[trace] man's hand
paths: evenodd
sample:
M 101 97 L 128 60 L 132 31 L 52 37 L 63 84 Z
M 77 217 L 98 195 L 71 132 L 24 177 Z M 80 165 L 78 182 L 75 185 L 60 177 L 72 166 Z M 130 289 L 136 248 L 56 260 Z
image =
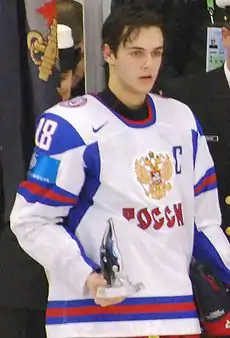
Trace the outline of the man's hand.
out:
M 104 307 L 114 305 L 121 302 L 125 299 L 124 297 L 112 298 L 101 298 L 97 297 L 97 291 L 98 287 L 106 287 L 107 283 L 103 276 L 97 273 L 94 272 L 90 274 L 87 279 L 86 284 L 96 304 L 102 306 L 100 307 Z

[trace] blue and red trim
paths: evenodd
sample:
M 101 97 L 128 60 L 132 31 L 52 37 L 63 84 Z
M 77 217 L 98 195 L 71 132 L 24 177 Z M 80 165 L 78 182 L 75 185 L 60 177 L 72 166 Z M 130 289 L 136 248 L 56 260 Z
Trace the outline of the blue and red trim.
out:
M 104 322 L 146 320 L 170 319 L 191 318 L 197 318 L 197 313 L 193 298 L 193 296 L 183 296 L 181 297 L 158 297 L 136 298 L 131 298 L 127 299 L 122 303 L 117 305 L 104 308 L 97 305 L 96 306 L 93 300 L 59 301 L 49 302 L 47 310 L 47 324 L 49 325 L 73 323 L 94 322 Z
M 194 192 L 195 196 L 197 196 L 205 192 L 216 189 L 217 187 L 217 180 L 215 171 L 214 167 L 213 167 L 208 170 L 207 170 L 205 174 L 194 187 Z
M 28 203 L 34 203 L 38 202 L 42 204 L 53 206 L 71 206 L 76 204 L 78 200 L 76 196 L 54 185 L 47 183 L 40 183 L 33 181 L 23 181 L 19 186 L 18 193 L 24 197 Z
M 105 106 L 106 106 L 108 110 L 109 110 L 120 120 L 128 126 L 135 128 L 145 128 L 155 123 L 156 121 L 156 111 L 154 102 L 150 95 L 147 96 L 148 113 L 148 117 L 145 119 L 141 121 L 137 121 L 128 119 L 119 114 L 114 110 L 113 110 L 107 106 L 105 104 L 98 96 L 95 96 L 91 94 L 95 98 Z

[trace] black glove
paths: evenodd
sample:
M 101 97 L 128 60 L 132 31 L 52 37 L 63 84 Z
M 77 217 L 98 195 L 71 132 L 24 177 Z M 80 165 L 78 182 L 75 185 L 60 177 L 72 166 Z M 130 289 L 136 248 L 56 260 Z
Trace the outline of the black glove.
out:
M 198 310 L 200 317 L 200 321 L 205 333 L 211 336 L 230 336 L 230 299 L 229 292 L 227 286 L 220 282 L 211 272 L 208 268 L 203 265 L 196 263 L 194 260 L 191 264 L 190 276 L 193 286 Z

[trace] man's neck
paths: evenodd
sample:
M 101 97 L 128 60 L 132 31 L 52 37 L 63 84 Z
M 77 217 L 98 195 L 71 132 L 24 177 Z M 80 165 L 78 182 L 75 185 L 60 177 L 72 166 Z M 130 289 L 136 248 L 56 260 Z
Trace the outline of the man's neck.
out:
M 129 92 L 125 90 L 118 85 L 113 83 L 113 81 L 109 81 L 109 88 L 116 97 L 127 107 L 134 110 L 137 109 L 142 106 L 145 101 L 146 97 L 146 94 L 137 94 Z

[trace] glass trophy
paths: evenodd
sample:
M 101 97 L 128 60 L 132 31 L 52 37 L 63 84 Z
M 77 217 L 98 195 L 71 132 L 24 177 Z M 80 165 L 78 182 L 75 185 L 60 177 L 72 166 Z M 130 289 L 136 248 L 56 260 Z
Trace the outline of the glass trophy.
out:
M 107 282 L 107 287 L 99 287 L 97 291 L 97 297 L 106 298 L 128 297 L 135 293 L 141 291 L 144 287 L 143 283 L 139 283 L 135 284 L 131 283 L 128 277 L 122 273 L 122 258 L 118 248 L 117 240 L 115 232 L 114 224 L 112 218 L 108 219 L 108 224 L 104 233 L 100 249 L 100 256 L 101 272 Z

